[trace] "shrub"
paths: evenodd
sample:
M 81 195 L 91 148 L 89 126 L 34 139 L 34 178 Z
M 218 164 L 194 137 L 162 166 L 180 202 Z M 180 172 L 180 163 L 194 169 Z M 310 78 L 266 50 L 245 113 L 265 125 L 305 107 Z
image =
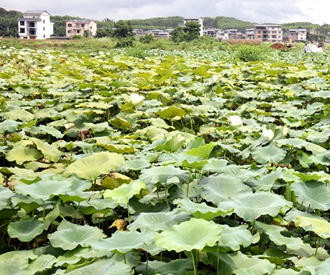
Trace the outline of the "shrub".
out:
M 259 61 L 264 60 L 265 57 L 264 52 L 261 48 L 257 46 L 247 45 L 242 45 L 238 47 L 236 57 L 241 61 L 247 62 L 254 61 Z
M 144 36 L 139 39 L 141 43 L 148 44 L 150 44 L 153 40 L 154 42 L 154 36 L 150 34 L 148 34 Z

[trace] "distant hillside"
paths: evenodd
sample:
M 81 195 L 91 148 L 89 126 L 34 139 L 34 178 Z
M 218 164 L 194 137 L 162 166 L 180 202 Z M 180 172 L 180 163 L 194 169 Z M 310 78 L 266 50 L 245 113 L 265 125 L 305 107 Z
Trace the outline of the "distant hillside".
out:
M 184 17 L 176 16 L 174 17 L 162 17 L 146 19 L 139 19 L 129 20 L 134 28 L 147 30 L 152 29 L 162 29 L 175 28 L 181 23 L 183 23 Z M 203 22 L 204 28 L 219 28 L 224 29 L 233 28 L 238 29 L 242 31 L 248 28 L 253 28 L 254 23 L 239 20 L 235 18 L 222 16 L 219 16 L 214 18 L 210 17 L 203 17 L 204 23 Z
M 129 20 L 131 23 L 134 29 L 142 29 L 146 30 L 155 29 L 163 29 L 176 28 L 179 24 L 183 22 L 184 17 L 178 16 L 174 16 L 170 17 L 162 17 L 143 19 L 135 19 Z M 238 31 L 243 31 L 248 28 L 253 28 L 255 23 L 244 21 L 232 17 L 218 16 L 216 17 L 203 17 L 204 23 L 204 28 L 214 28 L 227 29 L 232 28 L 240 30 Z M 0 7 L 0 36 L 6 36 L 17 37 L 17 19 L 23 16 L 21 12 L 12 10 L 8 11 Z M 326 24 L 321 26 L 307 22 L 295 22 L 282 24 L 284 31 L 286 31 L 291 28 L 296 28 L 317 29 L 320 35 L 325 35 L 330 32 L 330 25 Z M 64 16 L 51 16 L 51 21 L 54 22 L 54 36 L 65 36 L 65 25 L 67 20 L 72 19 L 83 19 L 83 18 L 68 15 Z M 111 19 L 106 18 L 98 22 L 99 29 L 112 27 L 114 23 Z

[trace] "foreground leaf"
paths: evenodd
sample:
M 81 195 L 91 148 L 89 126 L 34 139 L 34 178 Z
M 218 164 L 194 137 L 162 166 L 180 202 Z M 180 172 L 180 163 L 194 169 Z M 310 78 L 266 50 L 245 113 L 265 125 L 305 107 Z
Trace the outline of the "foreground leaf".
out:
M 84 247 L 88 246 L 92 243 L 101 239 L 105 236 L 102 231 L 96 227 L 85 225 L 84 226 L 73 224 L 65 220 L 63 220 L 59 225 L 56 232 L 48 235 L 48 238 L 52 246 L 61 248 L 65 250 L 71 250 L 75 248 L 79 245 Z
M 155 235 L 155 242 L 158 247 L 165 249 L 169 251 L 173 250 L 177 252 L 186 251 L 192 251 L 193 249 L 202 250 L 206 246 L 214 246 L 217 241 L 219 240 L 221 232 L 221 227 L 211 221 L 207 221 L 202 219 L 198 219 L 192 218 L 190 220 L 174 226 L 160 233 Z
M 76 161 L 68 166 L 64 171 L 63 176 L 69 176 L 75 173 L 79 177 L 92 181 L 102 174 L 106 174 L 117 169 L 124 164 L 124 157 L 116 153 L 100 152 Z
M 8 233 L 11 238 L 17 238 L 21 241 L 24 242 L 28 242 L 34 239 L 34 238 L 42 233 L 44 229 L 44 223 L 41 221 L 37 220 L 33 218 L 29 218 L 31 219 L 22 220 L 15 222 L 11 222 L 8 227 Z

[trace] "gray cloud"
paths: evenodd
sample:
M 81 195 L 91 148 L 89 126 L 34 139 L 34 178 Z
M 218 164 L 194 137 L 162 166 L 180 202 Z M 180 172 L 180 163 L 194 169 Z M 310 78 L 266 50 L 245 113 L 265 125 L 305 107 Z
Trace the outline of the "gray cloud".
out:
M 297 21 L 307 21 L 315 23 L 325 23 L 330 20 L 326 12 L 327 8 L 327 1 L 319 0 L 274 0 L 270 1 L 260 0 L 210 0 L 206 1 L 194 0 L 170 0 L 166 1 L 160 0 L 119 0 L 59 0 L 55 1 L 33 0 L 28 1 L 24 0 L 0 0 L 0 6 L 8 10 L 16 10 L 23 11 L 31 9 L 44 9 L 53 15 L 69 15 L 100 20 L 104 18 L 109 18 L 114 20 L 127 19 L 132 19 L 175 16 L 194 17 L 207 17 L 226 16 L 257 23 L 283 23 Z

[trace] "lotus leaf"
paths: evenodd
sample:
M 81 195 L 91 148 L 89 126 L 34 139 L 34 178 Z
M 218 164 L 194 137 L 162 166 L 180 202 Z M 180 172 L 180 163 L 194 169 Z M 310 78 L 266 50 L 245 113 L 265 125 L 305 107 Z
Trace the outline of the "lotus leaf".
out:
M 92 155 L 81 159 L 69 165 L 64 171 L 63 176 L 67 176 L 75 174 L 79 177 L 92 181 L 102 174 L 106 174 L 117 169 L 124 164 L 124 157 L 116 153 L 100 152 L 101 153 L 96 153 Z
M 330 223 L 326 221 L 318 219 L 319 218 L 312 218 L 308 217 L 298 216 L 296 219 L 296 225 L 303 228 L 307 231 L 311 231 L 316 233 L 316 234 L 322 238 L 326 238 L 324 239 L 330 238 Z
M 37 220 L 33 218 L 29 218 L 31 219 L 26 219 L 15 222 L 11 222 L 8 227 L 8 233 L 11 238 L 17 238 L 21 241 L 24 242 L 28 242 L 34 239 L 34 238 L 42 233 L 44 229 L 44 223 L 41 221 Z
M 232 213 L 234 209 L 224 209 L 212 207 L 209 206 L 205 203 L 195 203 L 188 199 L 175 199 L 173 203 L 179 206 L 181 210 L 190 214 L 192 214 L 193 217 L 207 220 L 211 220 L 215 218 L 220 216 L 224 216 Z
M 127 265 L 123 263 L 113 261 L 112 259 L 103 259 L 101 260 L 95 261 L 95 262 L 89 265 L 77 269 L 67 273 L 65 274 L 74 275 L 88 275 L 101 274 L 105 274 L 109 273 L 109 271 L 113 274 L 130 275 L 131 273 L 131 268 Z
M 125 254 L 134 249 L 142 248 L 147 244 L 152 244 L 154 237 L 154 233 L 150 231 L 139 232 L 135 231 L 117 231 L 109 238 L 105 239 L 101 241 L 95 242 L 92 244 L 92 248 L 97 251 L 105 253 L 113 252 L 123 254 Z
M 158 247 L 165 249 L 169 251 L 173 250 L 177 252 L 186 251 L 192 251 L 193 249 L 202 250 L 206 246 L 214 246 L 217 241 L 219 240 L 221 232 L 221 227 L 213 222 L 200 219 L 193 218 L 188 221 L 183 222 L 178 225 L 175 225 L 170 228 L 166 229 L 160 233 L 156 233 L 155 238 L 155 242 Z
M 328 185 L 324 183 L 316 181 L 309 181 L 307 182 L 295 182 L 290 185 L 290 189 L 294 192 L 297 198 L 297 202 L 306 207 L 313 209 L 328 210 L 330 207 L 330 189 Z
M 292 206 L 291 202 L 285 200 L 282 196 L 270 193 L 264 192 L 257 192 L 255 193 L 244 193 L 237 196 L 229 200 L 222 202 L 218 203 L 218 207 L 230 208 L 234 208 L 234 213 L 235 213 L 246 221 L 253 222 L 258 218 L 263 215 L 269 215 L 273 217 L 282 211 L 286 212 Z
M 128 226 L 129 230 L 135 230 L 139 229 L 143 231 L 149 230 L 156 231 L 164 230 L 176 224 L 179 224 L 180 222 L 188 220 L 191 216 L 187 213 L 182 213 L 175 211 L 170 212 L 147 213 L 141 213 L 133 223 L 132 223 Z
M 122 185 L 112 190 L 105 190 L 104 195 L 103 193 L 104 198 L 111 198 L 116 201 L 120 205 L 124 207 L 127 207 L 127 205 L 130 199 L 135 195 L 140 194 L 141 190 L 146 188 L 146 186 L 144 182 L 140 181 L 131 181 L 130 183 Z
M 152 167 L 152 168 L 142 170 L 140 177 L 141 180 L 146 182 L 157 183 L 165 184 L 171 179 L 175 178 L 182 182 L 187 180 L 189 176 L 188 172 L 179 168 L 177 168 L 172 165 L 167 165 L 169 166 Z
M 242 275 L 249 274 L 260 275 L 267 274 L 272 274 L 275 268 L 275 264 L 270 263 L 268 260 L 260 259 L 256 256 L 252 256 L 250 257 L 240 252 L 234 253 L 220 254 L 220 268 L 221 266 L 220 273 L 222 275 L 233 274 Z
M 61 248 L 65 250 L 71 250 L 75 248 L 79 245 L 83 247 L 89 246 L 93 243 L 102 239 L 103 239 L 104 235 L 102 231 L 96 227 L 94 227 L 87 225 L 82 226 L 71 223 L 65 220 L 63 220 L 59 225 L 56 232 L 48 235 L 48 238 L 52 246 Z

